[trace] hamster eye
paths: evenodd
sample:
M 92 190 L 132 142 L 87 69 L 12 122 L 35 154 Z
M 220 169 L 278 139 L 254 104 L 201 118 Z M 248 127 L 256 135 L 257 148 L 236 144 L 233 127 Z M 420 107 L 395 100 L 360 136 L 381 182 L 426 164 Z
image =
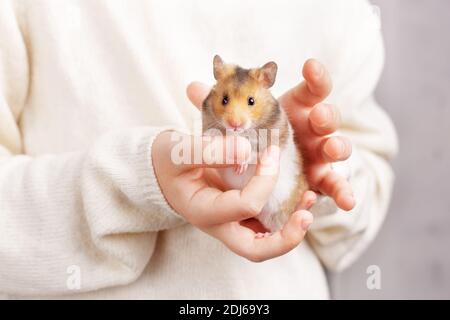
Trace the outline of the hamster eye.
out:
M 249 97 L 248 100 L 248 105 L 253 106 L 255 103 L 255 101 L 253 97 Z
M 229 100 L 228 96 L 226 95 L 224 95 L 222 101 L 222 103 L 224 106 L 228 104 Z

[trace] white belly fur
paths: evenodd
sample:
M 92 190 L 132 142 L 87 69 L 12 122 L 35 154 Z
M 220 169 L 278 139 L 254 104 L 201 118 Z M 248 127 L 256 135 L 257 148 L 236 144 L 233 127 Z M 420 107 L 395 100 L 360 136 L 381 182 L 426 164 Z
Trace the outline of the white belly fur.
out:
M 266 228 L 272 232 L 280 229 L 286 223 L 288 216 L 282 214 L 281 209 L 282 203 L 290 198 L 294 189 L 297 185 L 297 181 L 300 170 L 298 152 L 293 140 L 291 132 L 289 135 L 286 145 L 281 149 L 280 158 L 280 170 L 278 179 L 275 187 L 267 203 L 257 218 Z M 238 175 L 233 168 L 220 169 L 219 171 L 226 185 L 231 189 L 237 189 L 241 190 L 255 174 L 256 165 L 252 164 L 248 168 L 242 175 Z

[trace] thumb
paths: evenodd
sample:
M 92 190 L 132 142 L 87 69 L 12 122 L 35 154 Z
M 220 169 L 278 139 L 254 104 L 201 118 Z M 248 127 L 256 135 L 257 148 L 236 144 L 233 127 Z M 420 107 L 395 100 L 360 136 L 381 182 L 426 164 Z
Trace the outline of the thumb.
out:
M 203 101 L 205 100 L 211 89 L 209 86 L 200 82 L 191 82 L 187 87 L 186 92 L 189 99 L 192 103 L 195 106 L 199 109 L 203 108 L 202 107 Z

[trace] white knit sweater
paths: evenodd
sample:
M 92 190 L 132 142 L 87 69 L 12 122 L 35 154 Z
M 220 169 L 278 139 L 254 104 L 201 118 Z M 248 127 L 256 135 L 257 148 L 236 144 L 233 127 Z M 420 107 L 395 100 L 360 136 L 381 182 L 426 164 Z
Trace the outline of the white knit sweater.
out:
M 391 122 L 371 97 L 383 65 L 383 51 L 378 19 L 367 2 L 358 0 L 270 1 L 134 0 L 130 1 L 100 0 L 1 0 L 0 5 L 0 290 L 6 298 L 56 297 L 85 298 L 328 298 L 328 290 L 321 263 L 333 270 L 340 270 L 354 261 L 374 237 L 385 217 L 394 176 L 386 160 L 396 152 L 396 138 Z M 155 178 L 150 155 L 153 139 L 167 127 L 192 132 L 200 128 L 200 113 L 186 100 L 185 87 L 192 79 L 212 83 L 212 58 L 215 53 L 244 66 L 255 66 L 274 59 L 280 66 L 275 92 L 279 94 L 301 81 L 301 66 L 308 57 L 319 58 L 331 72 L 335 86 L 329 101 L 341 107 L 344 125 L 342 133 L 354 140 L 355 152 L 349 161 L 351 182 L 356 192 L 357 206 L 351 213 L 340 212 L 329 199 L 324 199 L 314 208 L 315 218 L 308 240 L 287 255 L 259 264 L 252 263 L 233 254 L 219 242 L 183 221 L 166 203 Z

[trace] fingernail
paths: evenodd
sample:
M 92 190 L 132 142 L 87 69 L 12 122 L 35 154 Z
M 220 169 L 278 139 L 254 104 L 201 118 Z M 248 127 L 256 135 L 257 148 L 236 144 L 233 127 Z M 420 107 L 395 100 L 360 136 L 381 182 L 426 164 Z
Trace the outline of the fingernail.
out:
M 313 67 L 314 76 L 317 78 L 321 77 L 323 72 L 323 67 L 319 62 L 315 61 L 314 60 Z
M 323 150 L 328 157 L 332 159 L 339 159 L 343 155 L 345 150 L 345 146 L 343 142 L 337 138 L 330 138 L 325 144 L 323 148 Z
M 265 150 L 261 156 L 261 163 L 262 165 L 271 166 L 274 164 L 277 164 L 279 161 L 280 152 L 279 147 L 275 146 L 271 146 Z
M 355 205 L 355 199 L 353 195 L 347 195 L 346 198 L 347 202 L 353 206 Z
M 261 158 L 260 171 L 261 169 L 260 174 L 263 175 L 273 175 L 277 174 L 278 170 L 280 153 L 280 150 L 278 146 L 270 146 L 269 148 L 265 150 Z
M 318 117 L 316 116 L 316 120 L 314 121 L 315 125 L 321 128 L 322 128 L 328 125 L 330 116 L 330 112 L 329 108 L 325 105 L 322 104 L 317 107 L 315 112 L 319 113 L 318 114 Z M 318 119 L 319 117 L 319 121 L 317 121 L 317 117 Z
M 302 223 L 302 229 L 305 231 L 307 231 L 312 223 L 313 222 L 313 218 L 312 214 L 308 211 L 303 211 L 301 215 Z

